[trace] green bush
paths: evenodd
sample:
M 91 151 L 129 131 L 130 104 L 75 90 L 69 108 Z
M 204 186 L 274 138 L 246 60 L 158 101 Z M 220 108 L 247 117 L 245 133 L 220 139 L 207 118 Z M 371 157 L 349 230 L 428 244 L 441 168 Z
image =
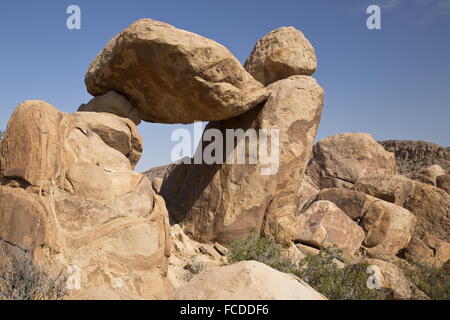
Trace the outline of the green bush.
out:
M 450 268 L 437 268 L 433 266 L 428 266 L 413 262 L 409 266 L 402 264 L 401 266 L 406 277 L 430 298 L 434 300 L 450 300 Z
M 330 299 L 347 300 L 360 300 L 383 299 L 387 298 L 387 293 L 382 290 L 372 290 L 368 289 L 366 283 L 369 275 L 366 272 L 368 264 L 361 264 L 349 265 L 341 270 L 333 260 L 340 255 L 336 250 L 322 251 L 317 255 L 309 255 L 305 258 L 299 261 L 292 261 L 283 253 L 281 245 L 271 238 L 259 237 L 254 231 L 247 239 L 235 240 L 231 243 L 228 262 L 231 264 L 242 261 L 254 260 L 268 265 L 273 268 L 283 272 L 295 274 L 305 281 L 316 290 Z
M 260 262 L 283 272 L 289 272 L 292 270 L 293 262 L 284 255 L 282 251 L 282 246 L 272 238 L 260 237 L 258 235 L 255 231 L 252 231 L 250 235 L 247 239 L 236 239 L 230 242 L 230 250 L 228 256 L 228 260 L 230 264 L 236 263 L 242 261 L 249 261 L 251 260 Z
M 300 262 L 300 266 L 292 272 L 311 285 L 314 289 L 323 294 L 328 298 L 334 300 L 371 300 L 386 299 L 389 293 L 383 290 L 372 290 L 367 287 L 367 280 L 369 276 L 366 272 L 369 264 L 364 263 L 348 265 L 343 268 L 339 268 L 333 260 L 335 257 L 335 253 L 322 250 L 316 255 L 309 255 Z

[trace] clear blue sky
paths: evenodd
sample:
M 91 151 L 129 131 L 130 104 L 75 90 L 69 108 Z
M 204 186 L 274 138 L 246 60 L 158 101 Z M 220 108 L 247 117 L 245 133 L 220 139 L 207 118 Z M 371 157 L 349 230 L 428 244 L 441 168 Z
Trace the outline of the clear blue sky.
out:
M 318 139 L 344 132 L 369 132 L 377 139 L 419 139 L 450 146 L 450 0 L 343 0 L 215 1 L 198 0 L 194 1 L 158 1 L 130 0 L 124 1 L 88 0 L 80 1 L 72 0 L 8 1 L 0 2 L 0 128 L 5 128 L 7 121 L 15 107 L 24 100 L 39 99 L 47 101 L 69 114 L 91 98 L 84 85 L 84 75 L 90 62 L 111 38 L 134 21 L 146 17 L 164 21 L 215 40 L 224 45 L 243 63 L 257 40 L 272 30 L 282 26 L 293 26 L 303 31 L 315 47 L 320 67 L 315 76 L 326 91 L 325 113 L 319 130 Z M 138 126 L 145 143 L 145 152 L 137 170 L 144 170 L 170 161 L 170 151 L 176 142 L 170 142 L 170 134 L 177 125 L 144 124 Z M 382 30 L 371 31 L 366 28 L 366 8 L 371 4 L 379 4 L 382 8 Z M 82 12 L 82 29 L 70 31 L 66 27 L 66 8 L 72 4 L 80 5 Z

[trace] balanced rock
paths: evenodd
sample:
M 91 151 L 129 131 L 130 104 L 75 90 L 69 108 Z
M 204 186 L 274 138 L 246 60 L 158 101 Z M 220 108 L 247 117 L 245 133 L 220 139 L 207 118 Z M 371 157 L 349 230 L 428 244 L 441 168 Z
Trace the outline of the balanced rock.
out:
M 90 100 L 87 104 L 82 104 L 77 111 L 82 112 L 87 112 L 108 113 L 116 115 L 122 118 L 127 118 L 131 120 L 135 125 L 139 125 L 141 121 L 138 112 L 132 106 L 125 97 L 119 94 L 114 91 L 110 91 L 105 94 L 97 96 Z
M 271 94 L 267 102 L 238 117 L 217 123 L 209 123 L 204 132 L 220 132 L 224 138 L 224 145 L 228 144 L 226 137 L 226 129 L 240 129 L 248 133 L 248 129 L 254 129 L 258 136 L 263 128 L 268 132 L 273 129 L 279 135 L 279 147 L 270 163 L 256 162 L 251 163 L 248 155 L 261 145 L 260 137 L 253 139 L 253 143 L 245 143 L 244 148 L 236 147 L 229 153 L 225 150 L 221 153 L 226 156 L 222 160 L 225 164 L 177 164 L 169 173 L 164 181 L 161 192 L 167 203 L 170 215 L 176 222 L 181 222 L 185 231 L 194 238 L 204 241 L 226 242 L 236 238 L 246 238 L 252 229 L 259 233 L 263 228 L 267 234 L 277 235 L 283 239 L 288 239 L 297 232 L 294 227 L 297 202 L 296 194 L 300 186 L 303 174 L 309 158 L 311 148 L 321 117 L 323 101 L 323 91 L 313 78 L 305 76 L 294 76 L 275 83 L 268 88 Z M 211 145 L 204 140 L 203 144 L 195 154 L 202 154 Z M 236 159 L 243 149 L 246 160 L 245 164 L 238 164 Z M 230 158 L 234 158 L 233 163 L 226 162 Z M 268 135 L 269 147 L 272 136 Z
M 139 113 L 140 119 L 150 122 L 167 123 L 191 123 L 195 121 L 217 121 L 234 117 L 247 111 L 266 99 L 267 93 L 263 86 L 248 74 L 238 60 L 224 47 L 216 42 L 190 32 L 178 29 L 168 24 L 150 19 L 143 19 L 136 22 L 112 39 L 91 64 L 86 74 L 85 81 L 89 93 L 95 96 L 103 95 L 113 90 L 125 96 Z
M 68 115 L 41 101 L 26 101 L 18 107 L 9 121 L 6 137 L 1 146 L 0 155 L 1 162 L 0 197 L 0 240 L 0 246 L 20 248 L 31 253 L 36 260 L 60 266 L 64 270 L 70 266 L 72 270 L 79 270 L 81 289 L 105 287 L 114 290 L 127 290 L 146 298 L 168 298 L 170 285 L 166 278 L 170 245 L 168 214 L 163 199 L 154 194 L 150 182 L 145 176 L 132 171 L 130 160 L 120 151 L 123 137 L 132 140 L 132 131 L 125 133 L 122 120 L 134 126 L 133 122 L 112 115 L 84 114 Z
M 244 65 L 246 70 L 257 80 L 265 85 L 287 78 L 294 75 L 311 75 L 316 71 L 317 65 L 317 61 L 314 48 L 306 38 L 302 32 L 292 27 L 283 27 L 269 33 L 257 42 L 251 54 Z
M 273 269 L 266 265 L 255 261 L 244 261 L 232 265 L 217 267 L 212 267 L 198 275 L 186 285 L 176 290 L 174 294 L 174 300 L 326 300 L 326 298 L 312 288 L 305 282 L 291 274 L 286 274 Z
M 376 174 L 382 174 L 391 175 L 396 174 L 396 166 L 394 154 L 386 151 L 381 145 L 374 140 L 370 134 L 362 133 L 348 133 L 332 136 L 321 140 L 313 147 L 314 159 L 324 171 L 325 176 L 349 183 L 354 183 L 365 176 Z
M 334 246 L 341 250 L 345 257 L 351 258 L 360 247 L 364 239 L 365 235 L 363 230 L 341 210 L 333 203 L 328 201 L 317 201 L 310 206 L 307 210 L 299 215 L 298 220 L 298 234 L 294 240 L 318 248 L 332 249 Z

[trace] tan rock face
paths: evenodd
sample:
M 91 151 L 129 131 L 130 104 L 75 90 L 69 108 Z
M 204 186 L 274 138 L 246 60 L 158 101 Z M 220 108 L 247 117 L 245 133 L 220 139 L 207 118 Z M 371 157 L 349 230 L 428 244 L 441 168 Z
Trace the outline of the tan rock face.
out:
M 36 260 L 45 259 L 64 268 L 71 264 L 79 269 L 82 289 L 102 287 L 133 292 L 146 298 L 164 298 L 168 296 L 169 285 L 164 275 L 167 270 L 170 242 L 167 210 L 161 197 L 154 195 L 150 182 L 145 176 L 132 171 L 129 159 L 120 150 L 125 140 L 129 139 L 132 147 L 132 130 L 126 131 L 123 122 L 117 116 L 105 115 L 107 120 L 96 114 L 71 116 L 58 111 L 50 105 L 40 101 L 27 101 L 18 107 L 8 125 L 8 134 L 1 151 L 2 165 L 2 175 L 0 192 L 0 245 L 17 247 L 32 252 Z M 19 143 L 19 138 L 27 147 L 26 151 Z
M 321 190 L 317 198 L 321 200 L 327 200 L 333 202 L 351 218 L 359 223 L 364 230 L 366 234 L 363 245 L 368 254 L 373 257 L 384 258 L 388 259 L 394 257 L 399 251 L 407 246 L 415 229 L 417 219 L 411 212 L 401 207 L 365 194 L 364 193 L 343 189 L 326 189 Z
M 381 272 L 381 287 L 384 288 L 391 289 L 393 293 L 393 298 L 398 299 L 410 299 L 412 295 L 411 286 L 410 282 L 406 279 L 402 271 L 398 267 L 393 264 L 386 261 L 381 260 L 377 259 L 367 259 L 366 261 L 371 265 L 378 266 Z
M 78 112 L 71 115 L 71 117 L 76 121 L 74 125 L 84 131 L 90 130 L 99 136 L 103 141 L 105 143 L 112 148 L 119 151 L 129 159 L 133 169 L 140 160 L 143 149 L 142 137 L 140 136 L 134 123 L 130 120 L 125 118 L 121 118 L 111 114 L 105 113 L 83 112 Z
M 306 283 L 293 275 L 282 273 L 261 263 L 253 261 L 245 261 L 233 265 L 218 267 L 213 267 L 200 274 L 190 281 L 187 285 L 176 290 L 174 296 L 174 300 L 326 300 L 326 298 L 312 288 Z
M 348 183 L 354 183 L 358 180 L 366 176 L 376 174 L 382 174 L 391 175 L 396 174 L 396 166 L 394 154 L 387 151 L 368 134 L 364 133 L 347 133 L 333 136 L 320 140 L 313 148 L 314 158 L 323 170 L 326 177 L 338 179 Z
M 408 246 L 405 251 L 405 255 L 410 259 L 418 262 L 423 265 L 431 265 L 440 268 L 444 266 L 450 258 L 450 245 L 447 241 L 441 240 L 428 234 L 425 234 L 421 237 L 415 236 L 410 242 Z
M 226 137 L 226 129 L 268 129 L 279 129 L 279 171 L 274 175 L 263 175 L 260 170 L 271 166 L 262 163 L 256 164 L 248 164 L 198 165 L 179 165 L 172 169 L 163 183 L 161 193 L 166 200 L 171 217 L 182 223 L 186 232 L 198 239 L 225 242 L 235 238 L 247 237 L 252 228 L 259 232 L 265 219 L 265 233 L 276 234 L 286 239 L 290 238 L 293 219 L 297 211 L 296 196 L 310 153 L 311 148 L 321 116 L 323 100 L 323 91 L 312 78 L 304 76 L 295 76 L 275 83 L 269 88 L 271 95 L 267 102 L 239 117 L 217 123 L 210 123 L 206 129 L 217 129 Z M 235 156 L 240 151 L 236 147 L 228 156 Z M 200 152 L 206 148 L 209 143 L 204 143 Z M 247 142 L 245 152 L 249 154 L 249 146 Z
M 112 90 L 127 97 L 143 121 L 163 123 L 191 123 L 195 121 L 218 121 L 242 114 L 267 98 L 267 93 L 263 86 L 249 75 L 235 57 L 222 45 L 193 33 L 178 29 L 168 24 L 150 19 L 141 19 L 113 38 L 92 63 L 87 72 L 85 80 L 89 92 L 95 96 L 102 95 Z
M 116 115 L 122 118 L 127 118 L 131 120 L 135 125 L 139 125 L 141 121 L 138 112 L 132 106 L 125 97 L 119 94 L 114 91 L 109 91 L 108 93 L 95 97 L 86 104 L 81 105 L 78 110 L 80 112 L 87 112 L 108 113 Z
M 437 177 L 436 181 L 437 187 L 445 191 L 449 194 L 450 194 L 450 174 L 445 174 L 447 175 L 442 175 Z
M 298 217 L 299 231 L 295 240 L 319 248 L 331 248 L 334 246 L 342 250 L 343 255 L 350 258 L 360 247 L 365 236 L 364 231 L 341 210 L 333 203 L 328 201 L 317 201 Z
M 450 241 L 450 195 L 441 189 L 425 184 L 419 182 L 415 182 L 414 192 L 412 194 L 405 203 L 404 207 L 416 215 L 418 220 L 417 229 L 417 233 L 427 233 L 438 238 L 446 241 Z
M 414 192 L 414 181 L 400 175 L 389 175 L 375 174 L 377 175 L 372 175 L 359 179 L 352 189 L 362 192 L 395 204 L 403 207 L 408 197 Z
M 316 71 L 317 65 L 317 61 L 314 48 L 306 38 L 302 32 L 292 27 L 283 27 L 271 32 L 258 41 L 245 64 L 245 69 L 257 80 L 266 85 L 289 77 L 295 75 L 311 75 Z

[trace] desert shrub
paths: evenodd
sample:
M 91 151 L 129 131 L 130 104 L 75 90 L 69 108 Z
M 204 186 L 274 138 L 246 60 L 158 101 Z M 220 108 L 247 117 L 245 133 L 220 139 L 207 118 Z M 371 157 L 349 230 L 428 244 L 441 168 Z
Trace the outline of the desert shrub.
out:
M 207 264 L 204 262 L 197 259 L 193 259 L 189 261 L 190 262 L 185 266 L 186 271 L 182 278 L 187 282 L 189 282 L 194 276 L 199 274 L 207 268 Z
M 407 278 L 430 298 L 434 300 L 450 300 L 450 268 L 439 268 L 422 264 L 415 262 L 411 262 L 410 266 L 405 264 L 400 265 L 404 273 Z
M 268 237 L 261 237 L 253 230 L 247 239 L 236 239 L 231 242 L 228 256 L 228 260 L 230 264 L 242 261 L 249 261 L 251 260 L 260 262 L 280 271 L 285 272 L 289 272 L 292 270 L 293 264 L 282 252 L 282 246 L 272 238 Z
M 246 239 L 235 240 L 231 242 L 228 260 L 230 264 L 242 261 L 252 260 L 264 263 L 282 272 L 291 273 L 296 275 L 308 283 L 310 286 L 330 299 L 349 300 L 361 300 L 384 299 L 387 297 L 387 293 L 382 290 L 372 290 L 368 289 L 366 283 L 369 276 L 366 272 L 369 264 L 359 264 L 349 265 L 344 268 L 340 269 L 333 260 L 340 257 L 339 252 L 335 249 L 327 251 L 323 250 L 317 255 L 309 255 L 298 262 L 291 261 L 282 251 L 282 246 L 272 238 L 260 237 L 253 231 L 250 236 Z
M 54 300 L 61 299 L 66 293 L 66 277 L 64 273 L 60 272 L 55 275 L 51 275 L 42 267 L 36 265 L 33 260 L 30 254 L 19 250 L 14 250 L 14 253 L 7 256 L 0 254 L 2 257 L 0 261 L 0 300 Z
M 389 293 L 384 290 L 372 290 L 367 287 L 367 280 L 369 276 L 367 270 L 369 264 L 365 263 L 353 264 L 348 265 L 340 269 L 334 261 L 336 254 L 332 252 L 321 250 L 319 254 L 315 255 L 309 255 L 300 262 L 300 267 L 293 272 L 319 292 L 323 294 L 328 298 L 334 300 L 373 300 L 386 299 Z

